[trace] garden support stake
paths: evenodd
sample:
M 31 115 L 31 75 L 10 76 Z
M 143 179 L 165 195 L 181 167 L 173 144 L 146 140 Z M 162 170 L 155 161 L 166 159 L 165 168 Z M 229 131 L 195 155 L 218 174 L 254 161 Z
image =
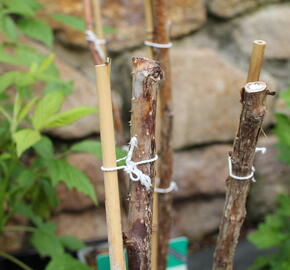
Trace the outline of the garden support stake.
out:
M 108 237 L 109 244 L 110 264 L 112 270 L 125 270 L 124 256 L 122 235 L 121 222 L 120 202 L 117 172 L 115 171 L 104 172 L 105 198 L 106 214 Z M 106 63 L 101 65 L 96 65 L 96 77 L 99 106 L 100 125 L 101 141 L 103 161 L 103 167 L 108 168 L 116 167 L 115 139 L 114 134 L 114 129 L 112 107 L 110 81 L 110 63 Z
M 158 62 L 144 58 L 133 58 L 133 78 L 131 126 L 131 136 L 137 138 L 138 144 L 133 153 L 132 160 L 135 162 L 147 160 L 151 159 L 156 156 L 155 135 L 156 102 L 157 96 L 157 92 L 159 88 L 159 82 L 163 77 L 163 73 Z M 142 173 L 150 177 L 152 186 L 149 188 L 145 187 L 140 181 L 130 181 L 128 225 L 127 231 L 124 235 L 128 256 L 129 266 L 129 270 L 147 270 L 151 269 L 151 249 L 152 203 L 153 192 L 155 173 L 155 162 L 150 162 L 137 167 L 142 171 Z
M 266 43 L 262 41 L 254 41 L 253 48 L 248 77 L 249 83 L 242 89 L 241 94 L 242 111 L 240 117 L 239 127 L 233 145 L 233 151 L 229 153 L 233 176 L 241 177 L 245 177 L 253 174 L 253 164 L 257 143 L 262 126 L 263 119 L 266 112 L 266 99 L 267 95 L 272 93 L 267 90 L 266 84 L 262 82 L 258 82 L 262 64 L 265 45 Z M 251 182 L 253 177 L 243 180 L 239 180 L 229 176 L 226 182 L 226 198 L 224 210 L 220 226 L 214 258 L 213 270 L 233 270 L 233 260 L 235 251 L 240 233 L 241 228 L 246 216 L 246 202 Z
M 166 189 L 171 185 L 172 179 L 173 154 L 172 145 L 172 127 L 173 123 L 172 102 L 171 70 L 170 59 L 170 39 L 169 32 L 168 9 L 168 0 L 152 0 L 153 22 L 153 42 L 159 44 L 166 44 L 168 48 L 162 48 L 152 47 L 153 59 L 160 62 L 161 67 L 164 71 L 165 79 L 160 88 L 158 110 L 161 116 L 157 118 L 160 123 L 160 134 L 158 134 L 160 145 L 158 149 L 160 153 L 158 172 L 160 180 L 159 187 Z M 163 194 L 158 194 L 158 256 L 158 270 L 166 270 L 168 248 L 172 218 L 172 193 L 165 193 Z

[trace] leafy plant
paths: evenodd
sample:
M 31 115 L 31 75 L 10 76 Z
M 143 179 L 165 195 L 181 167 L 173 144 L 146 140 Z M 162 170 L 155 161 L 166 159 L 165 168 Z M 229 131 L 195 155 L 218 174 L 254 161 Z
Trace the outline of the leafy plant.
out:
M 48 220 L 58 203 L 55 190 L 58 183 L 62 181 L 70 188 L 74 188 L 88 196 L 97 204 L 97 199 L 94 189 L 88 178 L 79 170 L 75 168 L 65 161 L 66 156 L 71 152 L 78 151 L 86 151 L 77 144 L 64 151 L 57 151 L 49 137 L 43 134 L 48 129 L 70 125 L 84 116 L 96 112 L 95 108 L 82 106 L 63 112 L 61 108 L 67 95 L 71 93 L 73 89 L 72 83 L 63 81 L 54 63 L 54 56 L 39 53 L 35 47 L 24 44 L 20 38 L 27 37 L 33 38 L 51 48 L 53 43 L 53 33 L 49 25 L 37 18 L 36 14 L 42 7 L 36 0 L 0 0 L 0 31 L 3 35 L 3 41 L 0 46 L 0 62 L 9 64 L 14 68 L 0 75 L 0 216 L 0 237 L 7 231 L 24 231 L 31 234 L 31 243 L 41 256 L 49 256 L 51 260 L 46 269 L 58 269 L 69 270 L 73 269 L 88 270 L 88 267 L 75 259 L 70 255 L 65 253 L 65 249 L 76 250 L 84 247 L 83 243 L 79 240 L 70 236 L 56 236 L 56 226 Z M 15 226 L 10 223 L 16 213 L 26 217 L 29 221 L 28 226 Z M 0 250 L 0 255 L 16 263 L 20 268 L 29 269 L 31 268 L 9 254 Z M 91 141 L 90 145 L 98 150 L 99 142 Z M 99 150 L 93 154 L 99 155 Z
M 269 270 L 286 270 L 290 269 L 290 195 L 282 194 L 278 197 L 278 207 L 275 214 L 268 215 L 263 223 L 258 226 L 258 231 L 249 235 L 249 240 L 253 243 L 260 249 L 276 248 L 276 252 L 272 255 L 265 257 L 259 257 L 255 263 L 250 269 Z M 277 146 L 279 150 L 279 154 L 278 158 L 282 161 L 290 164 L 290 117 L 286 114 L 280 113 L 276 115 L 277 123 L 274 131 L 278 138 L 279 142 Z M 290 90 L 281 92 L 280 96 L 290 108 Z

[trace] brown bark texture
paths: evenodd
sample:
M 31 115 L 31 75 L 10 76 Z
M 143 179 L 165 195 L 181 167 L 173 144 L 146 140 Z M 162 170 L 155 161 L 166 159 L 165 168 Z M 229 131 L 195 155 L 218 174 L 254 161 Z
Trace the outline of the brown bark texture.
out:
M 233 145 L 233 151 L 229 153 L 232 163 L 232 174 L 238 176 L 247 176 L 251 174 L 256 147 L 265 113 L 266 113 L 266 96 L 270 93 L 266 88 L 266 83 L 263 91 L 254 92 L 256 91 L 247 91 L 247 85 L 241 90 L 241 98 L 242 108 L 238 130 Z M 226 198 L 224 210 L 220 226 L 214 258 L 213 270 L 233 270 L 233 259 L 236 247 L 239 239 L 240 231 L 246 216 L 246 202 L 252 179 L 244 180 L 237 180 L 230 177 L 226 180 Z
M 159 165 L 160 188 L 168 188 L 172 180 L 172 166 L 173 162 L 172 139 L 172 129 L 173 123 L 172 102 L 171 76 L 170 55 L 170 49 L 165 49 L 153 48 L 153 58 L 159 62 L 164 72 L 165 79 L 161 85 L 159 98 L 160 102 L 160 142 Z M 165 193 L 158 196 L 159 200 L 158 205 L 159 210 L 158 219 L 158 270 L 165 270 L 168 250 L 168 244 L 170 236 L 170 231 L 172 220 L 172 193 Z M 165 44 L 170 43 L 168 13 L 168 0 L 153 0 L 153 42 L 161 44 Z
M 146 58 L 133 58 L 133 83 L 131 125 L 131 137 L 136 137 L 138 141 L 138 145 L 135 149 L 132 158 L 134 162 L 151 159 L 156 155 L 155 134 L 155 125 L 156 109 L 157 91 L 159 88 L 159 82 L 163 77 L 163 73 L 158 62 L 150 60 Z M 130 181 L 129 204 L 128 229 L 125 235 L 125 243 L 127 248 L 130 270 L 146 270 L 151 269 L 151 246 L 152 200 L 155 172 L 155 162 L 138 165 L 140 170 L 151 178 L 152 186 L 149 191 L 140 182 Z

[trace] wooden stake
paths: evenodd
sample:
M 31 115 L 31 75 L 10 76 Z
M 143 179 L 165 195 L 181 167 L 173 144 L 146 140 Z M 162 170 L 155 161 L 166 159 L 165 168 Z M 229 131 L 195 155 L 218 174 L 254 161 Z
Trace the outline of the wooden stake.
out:
M 154 191 L 153 198 L 153 206 L 152 229 L 152 235 L 151 256 L 151 270 L 157 270 L 158 268 L 158 193 Z M 146 37 L 147 42 L 148 41 L 152 41 L 153 37 L 153 19 L 152 0 L 144 0 L 145 12 Z M 157 110 L 156 115 L 157 113 L 156 124 L 156 132 L 160 131 L 159 130 L 160 124 L 158 120 L 160 119 L 160 100 L 158 97 L 157 102 Z M 148 46 L 147 45 L 147 49 L 148 57 L 152 59 L 153 57 L 153 52 L 152 47 Z M 155 187 L 153 188 L 158 188 L 157 182 L 155 182 Z M 157 173 L 157 178 L 159 178 L 159 174 L 157 169 L 156 175 Z M 157 149 L 159 152 L 158 146 L 157 144 Z M 159 92 L 158 95 L 159 97 Z M 158 160 L 157 163 L 158 165 Z
M 159 87 L 159 82 L 164 76 L 159 64 L 155 61 L 150 60 L 146 58 L 133 58 L 133 96 L 132 101 L 131 132 L 131 136 L 138 138 L 138 146 L 133 153 L 132 160 L 136 162 L 153 158 L 156 154 L 155 139 L 155 124 L 157 91 Z M 129 265 L 129 270 L 146 270 L 151 269 L 151 242 L 152 206 L 153 186 L 148 191 L 140 182 L 130 181 L 128 230 L 125 236 L 125 241 L 128 253 Z M 154 187 L 155 167 L 155 162 L 137 166 L 140 170 L 151 178 L 152 184 Z
M 93 17 L 92 10 L 91 0 L 83 0 L 84 12 L 84 16 L 86 24 L 86 29 L 91 31 L 94 32 L 94 21 Z M 92 41 L 88 41 L 88 46 L 90 50 L 93 60 L 95 65 L 99 65 L 104 63 L 103 59 L 102 58 L 95 49 L 95 45 Z
M 152 41 L 153 37 L 153 19 L 152 0 L 144 0 L 145 12 L 145 16 L 146 34 L 146 40 L 148 41 Z M 153 54 L 152 47 L 147 46 L 148 53 L 148 57 L 151 58 L 153 58 Z
M 248 84 L 241 90 L 241 97 L 242 109 L 238 131 L 234 141 L 233 151 L 229 153 L 231 158 L 233 175 L 240 176 L 247 176 L 251 174 L 256 147 L 266 110 L 266 97 L 269 92 L 264 82 L 253 82 Z M 239 180 L 228 177 L 226 182 L 227 186 L 225 206 L 223 215 L 220 226 L 214 258 L 213 270 L 233 270 L 233 259 L 241 228 L 246 216 L 246 201 L 251 183 L 251 179 L 245 180 Z M 265 46 L 265 42 L 254 42 L 254 44 L 249 71 L 248 80 L 259 79 Z
M 116 167 L 115 143 L 113 119 L 110 82 L 110 63 L 106 63 L 101 65 L 96 65 L 96 75 L 97 89 L 99 105 L 100 127 L 103 162 L 103 166 L 106 168 L 111 168 Z M 111 172 L 104 172 L 105 198 L 107 225 L 111 270 L 125 270 L 124 256 L 121 225 L 120 203 L 118 181 L 116 170 Z
M 166 80 L 162 84 L 159 92 L 160 109 L 160 149 L 159 168 L 160 188 L 167 188 L 171 185 L 172 177 L 173 154 L 172 145 L 172 126 L 173 122 L 172 105 L 171 73 L 169 49 L 165 49 L 153 48 L 153 58 L 160 62 L 161 67 L 164 71 Z M 166 269 L 169 239 L 172 220 L 172 194 L 170 193 L 158 195 L 158 206 L 159 210 L 158 219 L 158 269 L 162 270 Z M 168 11 L 168 0 L 152 0 L 153 8 L 153 43 L 166 44 L 170 42 L 169 32 Z
M 92 0 L 93 5 L 93 9 L 95 25 L 95 30 L 96 36 L 100 39 L 105 39 L 103 30 L 103 26 L 101 13 L 101 9 L 99 0 Z M 101 47 L 105 57 L 106 59 L 106 47 L 105 45 L 101 45 Z

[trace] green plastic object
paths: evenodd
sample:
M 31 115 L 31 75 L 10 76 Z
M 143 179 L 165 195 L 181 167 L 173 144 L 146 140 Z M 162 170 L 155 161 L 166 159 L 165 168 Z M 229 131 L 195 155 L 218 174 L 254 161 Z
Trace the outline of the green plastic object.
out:
M 186 261 L 187 260 L 188 244 L 188 239 L 185 237 L 179 237 L 170 240 L 169 249 L 169 253 L 167 259 L 167 270 L 188 270 Z M 101 254 L 97 256 L 97 262 L 98 270 L 110 270 L 109 255 L 107 254 Z M 125 252 L 126 264 L 128 263 L 127 260 L 126 250 Z M 127 264 L 127 268 L 128 270 L 128 266 Z

